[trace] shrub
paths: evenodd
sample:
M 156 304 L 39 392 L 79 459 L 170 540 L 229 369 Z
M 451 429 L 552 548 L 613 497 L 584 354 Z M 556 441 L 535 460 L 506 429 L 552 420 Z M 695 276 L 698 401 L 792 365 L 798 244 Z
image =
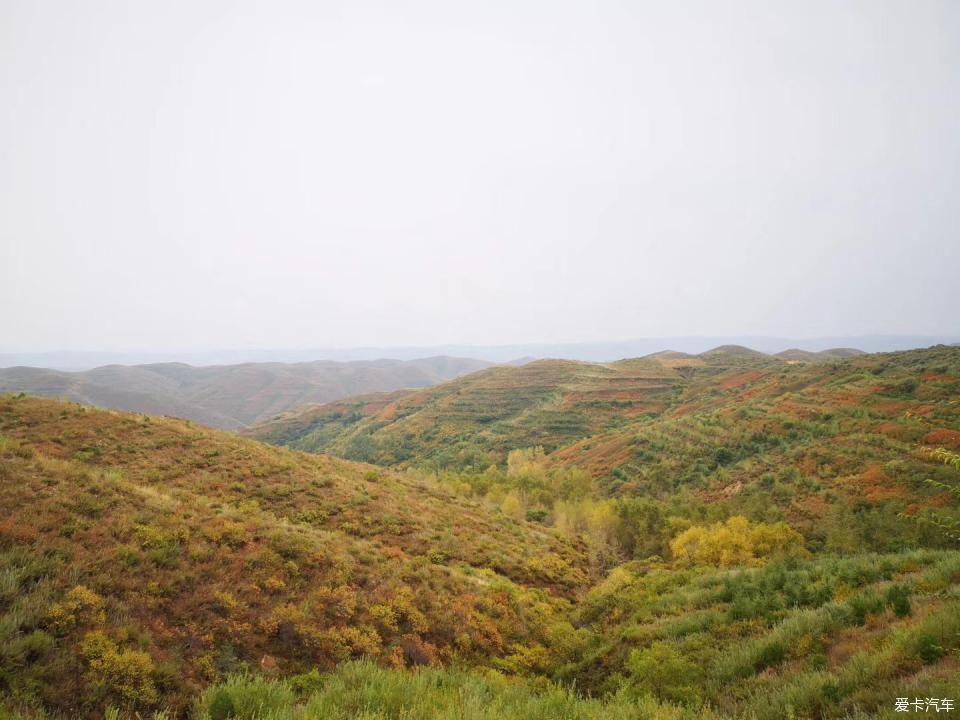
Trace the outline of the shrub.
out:
M 87 633 L 81 645 L 81 653 L 88 664 L 87 682 L 98 694 L 131 705 L 154 705 L 157 701 L 158 697 L 153 678 L 154 667 L 151 658 L 146 652 L 130 649 L 121 650 L 102 631 Z
M 247 675 L 233 675 L 225 682 L 206 691 L 197 702 L 196 717 L 212 720 L 225 720 L 232 717 L 242 720 L 271 717 L 285 717 L 297 699 L 286 683 L 275 682 L 263 677 Z
M 47 625 L 56 635 L 65 635 L 78 626 L 90 626 L 102 624 L 106 618 L 104 602 L 101 597 L 83 585 L 78 585 L 69 591 L 63 601 L 52 606 L 47 614 Z
M 776 666 L 783 662 L 786 656 L 786 649 L 783 643 L 778 640 L 773 640 L 761 646 L 754 662 L 754 669 L 759 672 L 769 667 Z
M 219 688 L 214 693 L 208 709 L 209 716 L 210 720 L 228 720 L 234 717 L 236 710 L 232 699 L 229 693 L 223 688 Z
M 548 515 L 546 510 L 538 509 L 533 510 L 528 510 L 526 513 L 526 520 L 530 522 L 535 522 L 544 523 L 546 520 Z
M 916 644 L 916 655 L 926 664 L 932 664 L 944 656 L 945 650 L 938 642 L 934 636 L 926 634 L 919 637 Z
M 695 666 L 691 663 L 673 646 L 664 642 L 655 642 L 646 649 L 632 651 L 627 662 L 633 684 L 643 692 L 649 693 L 663 700 L 688 702 L 695 699 L 695 692 L 691 686 L 695 675 Z
M 899 618 L 903 618 L 909 616 L 912 611 L 910 596 L 910 589 L 901 585 L 894 585 L 889 588 L 886 595 L 886 602 L 893 608 L 895 615 Z
M 856 625 L 863 625 L 866 621 L 867 616 L 871 614 L 877 614 L 883 611 L 885 604 L 884 600 L 872 591 L 868 591 L 859 595 L 855 596 L 849 600 L 848 605 L 851 616 L 851 622 Z

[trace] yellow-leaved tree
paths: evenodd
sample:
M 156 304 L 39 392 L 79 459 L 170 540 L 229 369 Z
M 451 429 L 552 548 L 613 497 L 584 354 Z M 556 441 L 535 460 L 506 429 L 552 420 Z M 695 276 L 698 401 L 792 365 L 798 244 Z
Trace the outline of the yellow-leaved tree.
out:
M 674 558 L 679 562 L 692 565 L 697 564 L 725 567 L 739 565 L 757 564 L 771 558 L 802 555 L 806 553 L 801 535 L 784 523 L 750 523 L 744 516 L 733 516 L 724 523 L 718 523 L 708 526 L 692 526 L 676 537 L 670 545 Z
M 501 509 L 504 514 L 516 520 L 523 519 L 523 504 L 516 492 L 509 492 L 504 498 L 501 504 Z

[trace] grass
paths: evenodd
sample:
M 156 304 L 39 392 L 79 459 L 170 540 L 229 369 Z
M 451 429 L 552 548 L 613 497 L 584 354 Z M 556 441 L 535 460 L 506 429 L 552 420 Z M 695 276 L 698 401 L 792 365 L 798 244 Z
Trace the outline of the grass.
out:
M 456 720 L 608 720 L 677 720 L 712 717 L 712 713 L 700 708 L 683 708 L 659 703 L 649 698 L 638 699 L 621 696 L 603 701 L 584 699 L 568 689 L 547 683 L 531 684 L 488 673 L 484 675 L 460 670 L 423 669 L 416 672 L 398 672 L 377 667 L 369 663 L 360 662 L 343 665 L 333 674 L 320 678 L 319 687 L 302 695 L 299 699 L 282 683 L 241 676 L 207 690 L 200 699 L 195 717 L 204 720 L 220 720 L 215 707 L 233 707 L 237 720 L 430 720 L 441 718 Z

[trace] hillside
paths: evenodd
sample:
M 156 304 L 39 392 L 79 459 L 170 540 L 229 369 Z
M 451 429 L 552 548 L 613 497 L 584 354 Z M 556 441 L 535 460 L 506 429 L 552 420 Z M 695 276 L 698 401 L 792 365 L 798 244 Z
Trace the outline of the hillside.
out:
M 166 707 L 177 718 L 258 720 L 268 708 L 276 720 L 343 718 L 652 718 L 781 718 L 789 707 L 797 717 L 893 717 L 894 696 L 948 697 L 960 695 L 960 540 L 942 529 L 960 520 L 951 487 L 960 486 L 960 458 L 925 456 L 915 444 L 905 456 L 904 495 L 866 499 L 854 525 L 819 508 L 820 520 L 803 524 L 781 509 L 840 489 L 789 474 L 719 497 L 679 490 L 660 499 L 622 492 L 607 500 L 572 470 L 549 467 L 550 457 L 531 451 L 513 454 L 507 473 L 403 473 L 270 446 L 177 420 L 98 410 L 59 401 L 0 396 L 0 503 L 8 513 L 0 525 L 0 700 L 20 708 L 11 718 L 37 718 L 36 703 L 73 717 L 102 717 L 106 706 L 121 707 L 120 719 Z M 572 386 L 587 376 L 579 365 L 548 364 L 527 372 L 562 372 Z M 671 383 L 672 408 L 698 392 L 695 380 Z M 652 379 L 648 361 L 627 361 L 611 372 Z M 913 502 L 906 515 L 871 515 L 874 503 Z M 960 438 L 943 430 L 925 438 L 932 443 Z M 886 358 L 884 368 L 910 364 Z
M 893 467 L 879 473 L 875 465 L 910 456 L 919 443 L 955 445 L 954 436 L 960 428 L 960 407 L 956 401 L 960 386 L 960 352 L 944 347 L 898 353 L 859 356 L 825 363 L 728 369 L 717 375 L 695 372 L 669 408 L 659 415 L 567 445 L 550 460 L 587 469 L 592 475 L 614 486 L 646 492 L 702 487 L 724 480 L 728 485 L 759 480 L 765 474 L 793 467 L 812 480 L 836 480 L 874 469 L 874 481 L 882 485 Z
M 0 694 L 36 699 L 71 716 L 102 713 L 103 704 L 185 707 L 199 687 L 245 665 L 286 675 L 364 655 L 392 666 L 447 662 L 453 656 L 485 662 L 516 653 L 516 642 L 533 642 L 544 629 L 524 614 L 533 606 L 560 613 L 585 584 L 582 550 L 537 526 L 513 521 L 430 482 L 347 462 L 275 448 L 177 420 L 98 410 L 58 401 L 0 396 L 0 678 Z
M 252 431 L 265 440 L 398 466 L 430 469 L 468 492 L 499 504 L 507 498 L 517 514 L 539 518 L 548 525 L 569 523 L 570 503 L 584 497 L 615 499 L 619 525 L 609 555 L 618 559 L 665 555 L 673 530 L 669 516 L 721 519 L 740 513 L 756 520 L 785 520 L 802 532 L 808 547 L 816 549 L 893 551 L 933 542 L 920 523 L 891 532 L 901 512 L 913 517 L 936 511 L 945 499 L 929 481 L 952 482 L 957 473 L 929 456 L 929 448 L 960 448 L 960 349 L 940 348 L 796 364 L 726 349 L 698 357 L 670 355 L 601 365 L 542 361 L 520 369 L 496 368 L 424 391 L 352 399 L 295 412 Z M 647 530 L 642 533 L 629 526 L 642 511 Z M 628 506 L 632 501 L 647 503 L 642 510 Z M 594 564 L 609 567 L 610 557 Z
M 597 480 L 610 483 L 639 483 L 675 462 L 697 467 L 699 482 L 718 467 L 712 455 L 720 452 L 724 472 L 733 471 L 738 461 L 770 450 L 772 466 L 782 462 L 782 454 L 797 453 L 826 433 L 837 443 L 858 442 L 861 433 L 877 440 L 868 444 L 878 461 L 889 459 L 895 449 L 884 445 L 899 442 L 898 453 L 930 431 L 958 429 L 958 413 L 953 400 L 960 382 L 960 352 L 944 347 L 898 353 L 836 357 L 809 362 L 783 359 L 728 345 L 698 356 L 667 352 L 603 365 L 568 361 L 538 361 L 519 368 L 497 367 L 425 390 L 350 398 L 334 403 L 297 409 L 251 429 L 248 434 L 269 442 L 387 465 L 482 470 L 492 464 L 503 466 L 510 450 L 542 445 L 552 464 L 588 469 Z M 760 432 L 752 448 L 749 437 Z M 749 415 L 754 421 L 738 422 Z
M 458 698 L 483 690 L 553 718 L 537 698 L 551 681 L 569 718 L 604 715 L 662 717 L 780 718 L 788 706 L 800 717 L 854 717 L 858 707 L 874 717 L 890 711 L 890 692 L 927 697 L 960 695 L 960 502 L 960 459 L 933 451 L 960 447 L 960 348 L 945 348 L 797 363 L 733 347 L 694 357 L 674 352 L 602 365 L 555 360 L 491 368 L 429 389 L 358 396 L 288 414 L 265 427 L 398 467 L 391 469 L 276 447 L 178 420 L 97 410 L 58 401 L 8 395 L 0 401 L 0 505 L 12 510 L 0 529 L 0 697 L 31 698 L 57 710 L 93 717 L 110 703 L 129 711 L 166 707 L 181 717 L 197 696 L 212 720 L 214 698 L 241 707 L 250 693 L 288 698 L 276 718 L 353 717 L 357 703 L 382 703 L 383 717 L 399 718 L 423 699 L 404 667 L 437 666 L 436 682 L 460 688 Z M 394 694 L 372 700 L 357 682 Z M 242 669 L 265 675 L 267 680 L 229 678 Z M 595 701 L 564 695 L 572 686 Z
M 256 430 L 265 438 L 351 454 L 362 448 L 376 462 L 431 468 L 451 487 L 513 517 L 533 520 L 585 545 L 594 587 L 574 605 L 571 623 L 583 634 L 577 660 L 550 669 L 552 676 L 598 696 L 619 697 L 630 689 L 692 708 L 705 701 L 714 712 L 731 717 L 894 717 L 894 696 L 956 698 L 960 690 L 960 458 L 936 448 L 960 449 L 960 349 L 944 347 L 878 355 L 837 352 L 833 358 L 774 358 L 734 346 L 695 356 L 672 352 L 604 365 L 539 362 L 518 373 L 501 367 L 425 391 L 353 399 L 296 412 Z M 535 421 L 547 415 L 555 419 L 550 427 Z
M 689 368 L 686 360 L 665 363 L 649 358 L 602 365 L 562 360 L 539 360 L 519 367 L 495 367 L 427 390 L 347 399 L 340 402 L 298 409 L 252 429 L 250 435 L 271 442 L 383 464 L 395 465 L 433 463 L 440 466 L 484 466 L 504 460 L 508 450 L 540 444 L 551 451 L 629 419 L 663 412 L 682 388 Z
M 196 367 L 180 363 L 165 363 L 129 366 L 111 365 L 80 372 L 69 372 L 29 367 L 0 368 L 0 392 L 22 392 L 65 399 L 108 408 L 187 418 L 217 428 L 234 429 L 264 420 L 284 411 L 308 403 L 325 402 L 365 392 L 427 387 L 491 366 L 485 361 L 440 356 L 407 361 L 383 360 L 350 362 L 256 363 Z

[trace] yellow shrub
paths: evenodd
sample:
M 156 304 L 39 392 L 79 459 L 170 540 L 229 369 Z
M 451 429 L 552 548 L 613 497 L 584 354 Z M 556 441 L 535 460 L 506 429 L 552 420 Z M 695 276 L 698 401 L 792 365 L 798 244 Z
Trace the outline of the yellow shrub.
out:
M 93 626 L 101 624 L 105 621 L 105 608 L 103 599 L 98 595 L 83 585 L 78 585 L 68 592 L 63 602 L 53 605 L 47 613 L 47 624 L 55 634 L 64 635 L 77 626 Z
M 152 705 L 157 702 L 158 696 L 153 679 L 154 667 L 150 656 L 145 652 L 131 649 L 119 650 L 115 643 L 101 631 L 87 633 L 81 645 L 81 653 L 88 664 L 87 682 L 97 691 L 124 703 L 143 705 Z

